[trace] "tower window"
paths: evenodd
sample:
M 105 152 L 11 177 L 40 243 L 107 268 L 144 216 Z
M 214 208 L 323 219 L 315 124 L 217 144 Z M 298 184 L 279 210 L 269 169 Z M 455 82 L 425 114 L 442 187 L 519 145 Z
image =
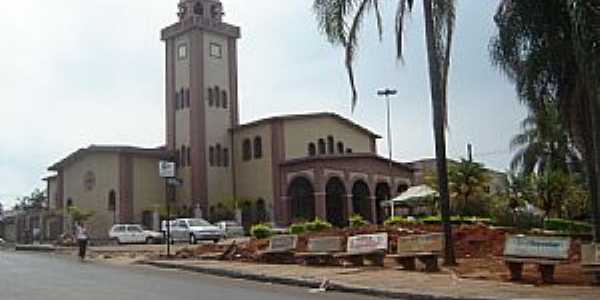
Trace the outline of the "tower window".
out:
M 195 14 L 201 16 L 205 15 L 204 14 L 204 8 L 202 4 L 200 3 L 196 3 L 193 8 L 194 15 Z
M 222 93 L 221 97 L 222 107 L 225 109 L 229 108 L 228 107 L 228 97 L 227 92 L 223 90 Z
M 111 211 L 115 211 L 116 207 L 116 192 L 113 190 L 111 190 L 108 195 L 108 210 Z
M 308 148 L 308 155 L 311 156 L 315 156 L 316 154 L 316 146 L 313 142 L 309 143 Z
M 221 166 L 222 164 L 222 158 L 221 145 L 219 144 L 217 144 L 215 149 L 216 155 L 216 166 Z
M 327 150 L 328 154 L 334 154 L 334 140 L 333 136 L 328 136 L 327 139 Z
M 180 151 L 178 148 L 175 152 L 175 160 L 177 165 L 180 166 L 181 166 L 181 158 Z
M 185 97 L 184 97 L 185 99 L 185 106 L 189 108 L 190 106 L 190 91 L 189 89 L 185 89 L 185 95 L 184 93 Z
M 344 148 L 344 143 L 342 142 L 338 142 L 337 145 L 337 151 L 339 154 L 343 154 L 344 152 L 345 146 Z
M 243 141 L 242 150 L 242 158 L 244 161 L 248 161 L 251 159 L 252 155 L 252 151 L 251 147 L 252 147 L 250 139 L 246 139 Z
M 209 106 L 212 107 L 214 103 L 214 94 L 212 88 L 209 88 L 208 91 L 208 96 Z
M 186 156 L 186 147 L 182 145 L 181 148 L 180 157 L 181 155 L 181 166 L 184 167 L 187 165 Z
M 215 160 L 215 155 L 214 150 L 215 150 L 213 146 L 210 146 L 209 149 L 209 164 L 210 166 L 214 166 Z
M 187 162 L 189 166 L 190 165 L 191 167 L 191 149 L 192 148 L 188 147 L 186 149 Z
M 177 56 L 178 60 L 183 60 L 187 59 L 187 45 L 185 44 L 179 44 L 177 48 Z
M 216 86 L 214 88 L 214 95 L 215 105 L 218 109 L 220 106 L 220 93 L 219 88 L 220 87 Z
M 223 151 L 223 166 L 225 167 L 229 167 L 229 150 L 228 148 L 224 148 Z
M 319 139 L 318 142 L 318 151 L 320 155 L 322 155 L 326 154 L 326 145 L 324 139 Z
M 222 58 L 222 47 L 220 44 L 214 43 L 210 43 L 209 52 L 210 57 L 217 58 L 219 59 Z
M 175 108 L 177 111 L 180 107 L 180 94 L 178 90 L 175 94 Z
M 262 139 L 260 136 L 256 136 L 254 140 L 254 157 L 255 159 L 259 159 L 262 158 Z

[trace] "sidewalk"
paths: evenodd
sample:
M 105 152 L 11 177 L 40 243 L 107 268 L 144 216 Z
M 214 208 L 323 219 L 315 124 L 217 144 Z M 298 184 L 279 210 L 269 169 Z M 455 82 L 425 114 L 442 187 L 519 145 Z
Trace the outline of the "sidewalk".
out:
M 449 272 L 444 272 L 436 274 L 427 274 L 420 272 L 410 272 L 391 269 L 324 267 L 310 267 L 295 265 L 273 265 L 233 262 L 185 260 L 173 261 L 145 261 L 141 263 L 163 268 L 173 268 L 227 277 L 240 278 L 258 281 L 302 286 L 315 288 L 325 279 L 331 280 L 331 289 L 341 291 L 381 296 L 390 298 L 413 299 L 568 299 L 596 300 L 600 298 L 600 287 L 588 287 L 549 285 L 539 286 L 458 278 Z

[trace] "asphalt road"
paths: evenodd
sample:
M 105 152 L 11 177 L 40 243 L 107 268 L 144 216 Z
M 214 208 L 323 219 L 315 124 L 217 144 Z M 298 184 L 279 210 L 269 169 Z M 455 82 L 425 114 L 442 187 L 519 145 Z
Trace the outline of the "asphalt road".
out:
M 95 263 L 80 263 L 76 259 L 46 254 L 26 254 L 0 251 L 0 300 L 69 300 L 73 299 L 90 300 L 119 300 L 123 299 L 142 300 L 236 300 L 240 299 L 247 300 L 359 300 L 379 299 L 366 296 L 334 293 L 311 293 L 308 289 L 243 281 L 203 275 L 188 272 L 171 270 L 162 270 L 144 266 L 113 266 Z

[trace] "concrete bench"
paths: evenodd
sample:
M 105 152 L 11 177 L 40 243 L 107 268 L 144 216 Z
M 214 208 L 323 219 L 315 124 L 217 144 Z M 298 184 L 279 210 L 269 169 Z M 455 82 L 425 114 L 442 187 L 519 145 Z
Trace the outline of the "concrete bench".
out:
M 443 234 L 434 233 L 436 234 L 431 234 L 407 236 L 398 238 L 397 245 L 397 253 L 386 256 L 393 259 L 406 270 L 412 271 L 416 270 L 416 260 L 420 261 L 425 267 L 424 272 L 435 272 L 439 271 L 438 261 L 443 245 Z
M 333 254 L 333 257 L 348 263 L 353 266 L 364 266 L 365 261 L 375 266 L 383 266 L 385 256 L 388 246 L 388 237 L 387 233 L 380 233 L 378 234 L 369 234 L 352 236 L 348 238 L 346 252 Z
M 518 281 L 522 279 L 523 264 L 537 264 L 543 283 L 554 283 L 554 271 L 556 266 L 568 262 L 570 246 L 571 242 L 570 238 L 555 237 L 535 236 L 513 235 L 506 238 L 503 258 L 511 274 L 511 280 Z
M 296 249 L 297 241 L 297 235 L 277 235 L 269 238 L 269 245 L 267 249 L 257 253 L 258 260 L 262 262 L 273 263 L 294 263 L 294 253 Z
M 585 244 L 581 246 L 581 264 L 582 270 L 585 276 L 588 283 L 592 285 L 600 285 L 600 244 Z
M 309 238 L 307 246 L 307 252 L 302 252 L 296 253 L 295 256 L 302 264 L 307 265 L 334 264 L 335 261 L 334 254 L 344 251 L 343 238 L 341 237 L 320 237 L 318 238 Z

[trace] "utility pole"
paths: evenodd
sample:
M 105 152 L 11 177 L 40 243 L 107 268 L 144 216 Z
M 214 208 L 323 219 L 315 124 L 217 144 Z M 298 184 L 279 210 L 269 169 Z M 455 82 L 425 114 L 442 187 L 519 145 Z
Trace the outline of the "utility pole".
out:
M 388 149 L 389 158 L 388 162 L 389 174 L 392 186 L 393 185 L 393 181 L 392 158 L 392 145 L 391 122 L 391 112 L 390 96 L 393 96 L 397 94 L 397 90 L 391 89 L 385 88 L 387 89 L 379 90 L 377 91 L 377 95 L 381 97 L 385 97 L 386 102 L 387 116 L 387 127 Z M 391 203 L 391 209 L 390 211 L 392 218 L 395 214 L 394 209 L 394 205 L 395 204 Z M 387 200 L 391 200 L 391 190 L 388 196 Z
M 472 144 L 468 143 L 467 146 L 467 155 L 469 163 L 472 163 L 473 161 L 473 151 Z

